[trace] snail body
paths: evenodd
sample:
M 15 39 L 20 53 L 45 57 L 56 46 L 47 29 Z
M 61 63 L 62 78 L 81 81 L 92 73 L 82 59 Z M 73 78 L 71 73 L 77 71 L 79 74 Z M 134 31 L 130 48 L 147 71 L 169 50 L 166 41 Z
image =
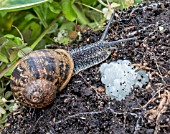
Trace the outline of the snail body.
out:
M 117 44 L 121 42 L 125 42 L 130 40 L 134 40 L 136 38 L 129 38 L 111 42 L 104 41 L 107 34 L 108 29 L 113 18 L 113 14 L 102 36 L 101 40 L 95 43 L 91 44 L 78 48 L 67 51 L 62 49 L 51 50 L 49 49 L 37 50 L 32 52 L 26 56 L 21 59 L 17 64 L 11 76 L 10 81 L 10 86 L 13 92 L 14 97 L 20 102 L 24 105 L 33 108 L 41 108 L 45 107 L 53 102 L 55 98 L 57 93 L 62 91 L 69 81 L 72 75 L 100 63 L 105 60 L 110 56 L 111 52 L 111 48 L 113 48 L 115 44 Z

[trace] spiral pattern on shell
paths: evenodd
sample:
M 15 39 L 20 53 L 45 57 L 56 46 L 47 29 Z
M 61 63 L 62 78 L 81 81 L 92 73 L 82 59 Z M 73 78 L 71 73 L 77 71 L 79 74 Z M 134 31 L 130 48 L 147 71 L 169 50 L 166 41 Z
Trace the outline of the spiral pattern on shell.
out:
M 16 99 L 22 103 L 24 105 L 34 108 L 40 108 L 45 107 L 53 102 L 56 96 L 56 93 L 59 92 L 66 86 L 70 79 L 72 75 L 74 66 L 72 58 L 68 52 L 62 49 L 50 50 L 44 49 L 42 50 L 38 50 L 31 53 L 20 60 L 16 66 L 16 67 L 13 72 L 10 79 L 11 79 L 10 84 L 11 88 Z

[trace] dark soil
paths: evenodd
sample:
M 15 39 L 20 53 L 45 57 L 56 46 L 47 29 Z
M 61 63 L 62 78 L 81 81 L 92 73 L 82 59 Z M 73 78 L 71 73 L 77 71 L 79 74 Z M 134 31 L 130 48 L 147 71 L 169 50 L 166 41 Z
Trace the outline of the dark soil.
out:
M 115 20 L 112 24 L 109 31 L 108 38 L 109 41 L 124 38 L 131 36 L 137 36 L 138 40 L 124 43 L 118 45 L 118 50 L 104 62 L 109 62 L 121 59 L 129 59 L 134 64 L 140 64 L 140 67 L 147 70 L 150 81 L 146 87 L 140 88 L 135 88 L 129 96 L 127 96 L 125 100 L 122 101 L 110 100 L 102 90 L 104 86 L 100 80 L 99 68 L 100 64 L 80 73 L 72 78 L 68 85 L 62 93 L 58 95 L 55 102 L 45 109 L 32 109 L 23 107 L 18 111 L 13 113 L 9 116 L 6 124 L 1 134 L 9 133 L 10 134 L 54 134 L 58 133 L 67 134 L 87 134 L 85 133 L 94 134 L 133 134 L 153 134 L 170 134 L 170 1 L 164 1 L 146 4 L 142 4 L 136 7 L 132 7 L 126 11 L 121 12 L 117 11 L 120 18 Z M 87 44 L 98 41 L 100 39 L 102 32 L 93 32 L 89 30 L 83 34 L 82 40 L 73 42 L 76 44 Z

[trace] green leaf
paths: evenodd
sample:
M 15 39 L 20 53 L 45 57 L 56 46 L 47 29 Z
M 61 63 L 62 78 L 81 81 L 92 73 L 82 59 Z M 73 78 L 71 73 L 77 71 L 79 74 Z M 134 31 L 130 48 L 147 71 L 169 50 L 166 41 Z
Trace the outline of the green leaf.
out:
M 70 21 L 74 21 L 77 17 L 76 13 L 75 12 L 73 9 L 72 5 L 73 7 L 73 5 L 70 0 L 62 0 L 61 7 L 62 5 L 62 11 L 63 13 L 67 20 L 68 19 Z
M 68 44 L 72 41 L 69 37 L 65 37 L 59 41 L 59 44 L 64 44 L 64 45 Z
M 5 109 L 0 106 L 0 112 L 1 114 L 5 114 L 6 113 Z
M 17 45 L 22 44 L 22 39 L 19 37 L 17 37 L 11 34 L 7 34 L 5 35 L 4 36 L 4 37 L 11 40 L 17 44 Z M 8 41 L 8 43 L 9 43 L 9 42 Z
M 71 22 L 67 22 L 63 23 L 59 29 L 61 30 L 59 31 L 63 30 L 65 30 L 69 31 L 74 29 L 75 25 L 75 23 Z
M 38 5 L 39 4 L 49 1 L 50 0 L 24 0 L 26 1 L 22 0 L 0 0 L 0 11 L 15 11 L 28 9 Z
M 2 51 L 7 43 L 8 43 L 8 39 L 7 39 L 3 37 L 1 37 L 0 40 L 0 52 L 2 52 Z
M 1 106 L 4 105 L 4 102 L 1 98 L 0 100 L 0 104 Z
M 46 22 L 46 16 L 48 9 L 48 8 L 47 4 L 43 4 L 41 5 L 33 8 L 33 9 L 37 15 L 38 17 L 41 21 L 41 22 L 46 29 L 48 25 Z
M 32 14 L 29 14 L 24 17 L 25 21 L 29 21 L 33 19 L 38 19 L 38 17 L 36 17 L 36 16 Z
M 12 91 L 7 91 L 5 94 L 5 99 L 9 99 L 12 95 Z
M 14 40 L 15 43 L 19 45 L 20 44 L 22 44 L 22 39 L 19 37 L 15 37 Z
M 14 52 L 13 50 L 9 57 L 10 62 L 12 62 L 17 59 L 18 55 L 17 57 L 18 50 L 14 50 Z
M 7 34 L 3 36 L 10 39 L 13 39 L 15 36 L 12 34 Z
M 138 4 L 142 2 L 142 0 L 134 0 L 134 4 Z
M 4 124 L 6 122 L 7 114 L 3 114 L 3 116 L 1 116 L 0 123 L 0 124 Z
M 20 57 L 23 57 L 29 53 L 32 52 L 32 48 L 30 47 L 26 47 L 22 49 L 18 52 L 18 56 Z
M 87 24 L 91 22 L 86 18 L 85 13 L 82 12 L 74 5 L 72 6 L 74 10 L 78 17 L 77 17 L 80 24 Z
M 7 66 L 7 64 L 5 63 L 1 63 L 0 68 L 0 75 L 4 69 L 5 71 L 5 69 Z M 1 88 L 0 90 L 0 95 L 1 93 Z
M 57 23 L 55 24 L 49 29 L 48 34 L 55 33 L 57 31 L 58 25 Z
M 48 6 L 50 10 L 50 11 L 56 14 L 59 14 L 61 10 L 61 5 L 60 7 L 59 3 L 54 1 L 55 2 L 49 3 L 48 2 Z
M 29 43 L 32 41 L 37 39 L 41 33 L 42 31 L 41 30 L 41 26 L 37 23 L 35 21 L 31 21 L 25 28 L 26 29 L 22 32 L 25 33 L 25 31 L 30 30 L 31 34 L 30 36 Z M 26 38 L 27 38 L 27 37 L 26 36 Z
M 92 5 L 96 4 L 97 0 L 82 0 L 82 4 L 83 3 L 87 5 Z
M 18 105 L 15 103 L 10 103 L 9 107 L 7 108 L 10 112 L 14 111 L 18 109 Z
M 6 89 L 7 88 L 0 88 L 0 95 L 2 95 Z M 0 100 L 0 104 L 4 103 L 1 98 Z
M 8 59 L 4 54 L 0 53 L 0 61 L 7 63 L 9 62 Z
M 6 72 L 5 76 L 11 76 L 12 73 L 15 68 L 15 66 L 11 68 Z

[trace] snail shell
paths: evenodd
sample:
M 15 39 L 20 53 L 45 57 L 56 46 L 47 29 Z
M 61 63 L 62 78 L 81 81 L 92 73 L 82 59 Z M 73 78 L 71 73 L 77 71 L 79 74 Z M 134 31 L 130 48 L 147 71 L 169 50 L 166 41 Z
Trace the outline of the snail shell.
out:
M 54 101 L 57 92 L 59 92 L 66 86 L 70 79 L 72 75 L 74 66 L 72 58 L 68 52 L 62 49 L 50 50 L 45 49 L 41 50 L 38 50 L 31 53 L 20 60 L 16 66 L 16 67 L 13 72 L 10 79 L 10 85 L 14 95 L 16 99 L 20 101 L 23 105 L 34 108 L 41 108 L 46 106 L 50 104 Z

